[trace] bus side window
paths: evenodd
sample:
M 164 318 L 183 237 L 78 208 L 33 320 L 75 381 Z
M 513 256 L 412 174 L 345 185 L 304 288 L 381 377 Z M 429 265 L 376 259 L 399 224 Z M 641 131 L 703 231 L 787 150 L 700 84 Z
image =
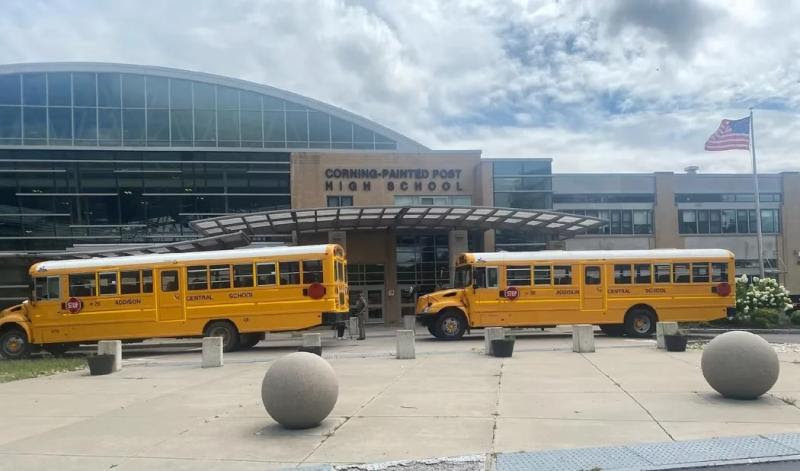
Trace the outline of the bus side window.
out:
M 690 283 L 690 278 L 689 263 L 673 263 L 673 269 L 674 283 Z
M 553 279 L 554 285 L 571 285 L 572 281 L 571 266 L 553 266 Z
M 187 285 L 189 290 L 208 290 L 208 266 L 189 266 L 187 269 Z
M 712 271 L 712 282 L 728 282 L 728 263 L 712 263 L 711 267 Z
M 261 263 L 256 265 L 257 275 L 257 286 L 273 285 L 277 285 L 276 276 L 276 267 L 275 263 Z
M 487 288 L 498 288 L 498 267 L 487 267 L 486 278 L 487 283 Z
M 709 263 L 692 263 L 692 283 L 705 283 L 709 282 Z
M 586 266 L 585 269 L 584 283 L 587 285 L 597 285 L 601 284 L 601 272 L 600 267 L 596 266 Z
M 303 279 L 303 284 L 318 283 L 323 283 L 323 269 L 321 260 L 313 260 L 309 261 L 302 261 Z
M 655 283 L 671 283 L 671 265 L 667 264 L 654 265 L 655 277 Z
M 551 270 L 549 265 L 535 265 L 534 268 L 534 285 L 551 285 Z
M 69 296 L 96 296 L 96 282 L 94 273 L 83 273 L 81 274 L 75 274 L 69 275 Z
M 209 268 L 211 289 L 229 289 L 231 286 L 231 270 L 229 265 L 211 265 Z
M 650 264 L 634 264 L 635 278 L 635 284 L 650 284 L 652 281 L 652 277 L 651 268 Z
M 279 270 L 280 284 L 283 285 L 300 284 L 300 262 L 279 262 Z
M 153 274 L 152 270 L 142 270 L 142 293 L 153 293 Z
M 630 284 L 632 281 L 631 265 L 625 264 L 615 264 L 614 267 L 614 284 Z
M 486 277 L 486 267 L 475 267 L 473 270 L 473 286 L 476 288 L 487 288 Z
M 167 271 L 161 271 L 161 292 L 171 292 L 178 291 L 178 274 L 177 270 L 171 270 Z
M 507 286 L 515 286 L 513 285 L 527 286 L 531 285 L 531 266 L 506 266 L 506 282 Z
M 252 287 L 254 279 L 253 276 L 253 264 L 240 264 L 233 266 L 233 286 L 236 288 L 248 287 Z
M 118 276 L 117 272 L 100 272 L 99 275 L 99 291 L 101 295 L 117 295 Z
M 127 271 L 121 272 L 120 276 L 121 280 L 121 294 L 140 294 L 140 273 L 137 269 L 137 271 Z

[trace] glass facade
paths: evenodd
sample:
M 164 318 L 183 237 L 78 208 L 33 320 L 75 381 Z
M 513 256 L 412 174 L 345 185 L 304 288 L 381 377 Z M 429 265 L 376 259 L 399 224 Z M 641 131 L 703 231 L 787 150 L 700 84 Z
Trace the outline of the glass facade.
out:
M 231 213 L 289 208 L 290 202 L 290 162 L 288 152 L 200 151 L 149 151 L 0 149 L 0 250 L 61 250 L 74 244 L 163 243 L 198 237 L 188 226 L 189 221 Z
M 679 233 L 684 234 L 718 234 L 725 233 L 752 234 L 757 232 L 756 210 L 752 209 L 713 209 L 709 210 L 679 210 Z M 780 210 L 776 209 L 761 209 L 761 217 L 762 233 L 781 233 Z
M 563 212 L 579 215 L 599 218 L 608 221 L 609 223 L 599 228 L 594 228 L 587 231 L 587 234 L 626 235 L 645 235 L 653 234 L 653 221 L 652 210 L 628 210 L 624 209 L 594 210 L 564 209 Z
M 106 72 L 63 72 L 0 74 L 0 145 L 138 147 L 214 147 L 396 150 L 398 142 L 379 133 L 334 115 L 274 96 L 212 83 L 161 76 Z
M 551 163 L 549 159 L 509 159 L 492 162 L 494 198 L 494 206 L 527 209 L 551 209 L 553 202 L 551 168 Z M 508 251 L 529 251 L 545 249 L 550 236 L 543 234 L 526 234 L 516 231 L 497 230 L 495 238 L 495 243 L 497 250 Z

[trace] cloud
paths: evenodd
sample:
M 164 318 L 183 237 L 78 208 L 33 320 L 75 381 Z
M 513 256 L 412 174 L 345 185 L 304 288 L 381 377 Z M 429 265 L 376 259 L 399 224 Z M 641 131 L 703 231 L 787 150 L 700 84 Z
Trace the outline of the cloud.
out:
M 223 5 L 213 0 L 119 0 L 111 4 L 97 0 L 7 0 L 0 20 L 1 63 L 80 60 L 139 63 L 197 70 L 264 83 L 324 101 L 365 116 L 437 149 L 479 148 L 489 157 L 555 157 L 554 168 L 560 171 L 633 171 L 680 170 L 690 162 L 710 171 L 747 171 L 747 162 L 736 153 L 703 153 L 703 143 L 722 118 L 738 118 L 755 106 L 761 168 L 771 171 L 800 168 L 794 149 L 800 148 L 800 134 L 795 132 L 800 106 L 800 31 L 795 24 L 800 5 L 772 0 L 730 3 L 724 0 L 619 0 L 612 3 L 579 1 L 387 0 L 231 0 Z
M 617 0 L 609 12 L 607 29 L 615 36 L 622 30 L 629 27 L 641 28 L 654 35 L 666 42 L 673 51 L 685 56 L 690 55 L 708 29 L 708 25 L 720 15 L 725 14 L 723 9 L 713 9 L 695 0 Z

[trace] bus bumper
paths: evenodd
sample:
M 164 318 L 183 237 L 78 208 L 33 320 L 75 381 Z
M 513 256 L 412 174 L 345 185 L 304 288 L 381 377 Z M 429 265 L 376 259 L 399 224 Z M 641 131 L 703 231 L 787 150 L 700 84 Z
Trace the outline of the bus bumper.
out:
M 734 307 L 729 307 L 727 308 L 726 309 L 726 316 L 728 320 L 731 320 L 735 318 L 736 314 L 736 308 Z
M 345 324 L 350 313 L 344 312 L 323 312 L 322 315 L 322 325 L 334 325 Z

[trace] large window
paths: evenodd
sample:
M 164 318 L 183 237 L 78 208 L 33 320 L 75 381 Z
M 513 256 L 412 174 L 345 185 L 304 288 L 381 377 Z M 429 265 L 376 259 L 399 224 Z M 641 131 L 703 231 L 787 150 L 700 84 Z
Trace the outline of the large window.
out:
M 72 274 L 68 276 L 69 288 L 69 295 L 77 297 L 86 296 L 96 296 L 96 281 L 94 273 L 87 273 L 85 274 Z
M 506 284 L 509 286 L 531 286 L 531 266 L 506 266 Z
M 679 211 L 679 230 L 681 234 L 708 234 L 729 233 L 750 234 L 757 232 L 756 212 L 752 209 L 733 209 L 729 210 L 725 209 L 688 209 Z M 761 209 L 762 233 L 780 233 L 780 209 Z
M 34 278 L 34 291 L 36 300 L 56 300 L 60 299 L 60 278 L 56 275 L 51 277 L 38 277 Z
M 0 144 L 107 146 L 222 147 L 344 149 L 398 149 L 395 140 L 346 120 L 274 96 L 197 81 L 131 73 L 54 71 L 45 73 L 7 74 L 0 75 Z M 47 132 L 48 115 L 54 118 L 53 134 Z M 66 116 L 74 117 L 74 127 L 64 128 Z
M 644 234 L 653 234 L 653 229 L 652 210 L 629 210 L 621 209 L 599 210 L 567 209 L 562 209 L 562 211 L 578 215 L 599 218 L 610 222 L 605 226 L 589 230 L 587 234 L 635 235 Z

